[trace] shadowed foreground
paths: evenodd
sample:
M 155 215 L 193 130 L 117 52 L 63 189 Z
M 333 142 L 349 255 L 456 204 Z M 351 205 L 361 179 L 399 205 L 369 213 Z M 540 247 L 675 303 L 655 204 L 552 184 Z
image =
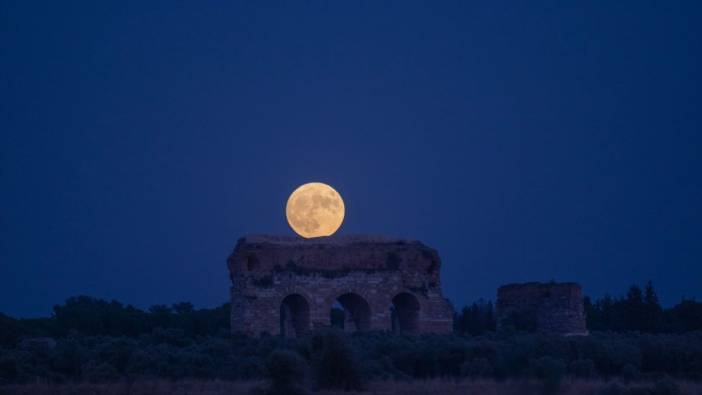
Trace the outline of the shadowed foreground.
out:
M 261 386 L 262 382 L 249 382 L 205 381 L 191 380 L 174 382 L 165 380 L 132 381 L 131 382 L 60 384 L 46 384 L 40 383 L 6 386 L 0 387 L 0 395 L 93 395 L 97 394 L 114 395 L 218 395 L 247 394 L 253 389 Z M 508 380 L 504 381 L 484 380 L 458 380 L 436 379 L 437 380 L 393 381 L 379 381 L 370 383 L 366 392 L 319 391 L 315 393 L 320 395 L 343 394 L 385 395 L 404 394 L 410 395 L 465 394 L 498 395 L 538 394 L 543 392 L 542 382 L 531 380 Z M 657 382 L 641 382 L 624 384 L 614 381 L 586 380 L 565 380 L 555 393 L 567 395 L 584 395 L 644 393 L 633 390 L 646 388 L 653 391 Z M 675 381 L 682 395 L 702 395 L 702 383 L 683 381 Z M 618 385 L 625 392 L 611 392 L 613 385 Z M 647 392 L 654 394 L 658 392 Z

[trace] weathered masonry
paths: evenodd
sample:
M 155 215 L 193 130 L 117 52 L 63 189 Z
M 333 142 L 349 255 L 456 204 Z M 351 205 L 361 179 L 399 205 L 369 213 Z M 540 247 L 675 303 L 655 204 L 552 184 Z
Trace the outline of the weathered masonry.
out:
M 452 307 L 442 295 L 440 285 L 440 261 L 437 251 L 419 242 L 368 236 L 340 236 L 311 239 L 277 236 L 247 236 L 240 239 L 228 260 L 231 282 L 231 332 L 241 332 L 251 335 L 266 333 L 291 337 L 299 336 L 312 329 L 331 326 L 331 313 L 333 306 L 343 312 L 343 327 L 345 331 L 388 330 L 407 333 L 448 333 L 452 331 Z
M 511 284 L 503 286 L 498 289 L 497 304 L 497 319 L 498 328 L 506 328 L 511 327 L 518 330 L 525 330 L 564 335 L 588 335 L 584 310 L 582 292 L 579 283 L 533 283 Z

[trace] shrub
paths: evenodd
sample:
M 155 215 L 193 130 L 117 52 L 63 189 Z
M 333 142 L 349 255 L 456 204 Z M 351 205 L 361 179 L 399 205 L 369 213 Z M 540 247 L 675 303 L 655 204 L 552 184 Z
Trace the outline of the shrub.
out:
M 566 364 L 560 359 L 548 356 L 546 356 L 530 361 L 530 364 L 533 374 L 544 382 L 544 386 L 543 390 L 544 394 L 554 394 L 558 393 L 560 383 L 566 371 Z
M 466 359 L 467 351 L 465 345 L 459 344 L 449 344 L 449 345 L 442 347 L 437 350 L 437 365 L 442 368 L 441 374 L 451 376 L 460 376 L 463 364 Z
M 545 380 L 558 381 L 562 379 L 565 373 L 566 369 L 565 363 L 561 359 L 545 356 L 531 361 L 530 365 L 532 369 L 532 373 L 538 378 Z
M 311 342 L 311 352 L 317 383 L 320 388 L 325 389 L 359 390 L 363 389 L 363 385 L 359 363 L 353 350 L 350 345 L 346 336 L 335 330 L 329 330 L 313 335 Z
M 622 369 L 622 378 L 626 381 L 632 381 L 636 380 L 640 378 L 640 373 L 639 369 L 635 366 L 631 364 L 626 364 Z
M 651 392 L 651 395 L 680 395 L 681 391 L 677 383 L 669 378 L 665 378 L 656 382 Z
M 9 382 L 13 381 L 17 379 L 19 375 L 19 368 L 16 360 L 8 355 L 2 355 L 0 358 L 0 380 Z M 0 352 L 4 352 L 4 350 L 0 350 Z
M 78 339 L 73 338 L 69 338 L 58 343 L 51 357 L 51 366 L 53 370 L 72 379 L 76 379 L 80 377 L 82 365 L 86 362 L 86 350 L 80 343 Z
M 681 391 L 678 385 L 673 381 L 667 378 L 665 378 L 656 382 L 652 387 L 624 387 L 617 383 L 613 383 L 604 388 L 600 391 L 599 395 L 680 395 Z
M 92 382 L 98 382 L 111 381 L 117 379 L 119 375 L 115 367 L 108 363 L 94 361 L 90 361 L 82 367 L 82 379 Z
M 304 388 L 307 367 L 305 362 L 298 353 L 286 350 L 279 350 L 273 352 L 267 359 L 265 365 L 268 377 L 270 381 L 270 386 L 266 393 L 270 395 L 290 395 L 307 394 L 308 391 Z
M 625 395 L 625 389 L 618 383 L 611 383 L 603 388 L 599 393 L 599 395 Z
M 568 367 L 568 372 L 573 376 L 580 378 L 590 378 L 595 376 L 596 372 L 593 361 L 589 359 L 579 359 L 571 362 Z
M 491 377 L 494 373 L 494 368 L 488 359 L 484 358 L 476 358 L 467 361 L 462 364 L 461 369 L 461 373 L 463 376 L 474 377 Z

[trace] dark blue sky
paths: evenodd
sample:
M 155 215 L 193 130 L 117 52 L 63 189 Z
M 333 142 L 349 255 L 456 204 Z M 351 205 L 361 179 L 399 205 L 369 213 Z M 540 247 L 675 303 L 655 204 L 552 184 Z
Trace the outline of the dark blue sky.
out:
M 348 214 L 340 232 L 386 234 L 419 239 L 440 250 L 444 292 L 458 307 L 479 297 L 493 298 L 500 283 L 535 280 L 579 281 L 588 295 L 621 294 L 630 283 L 653 279 L 665 304 L 675 303 L 683 296 L 702 298 L 702 101 L 701 92 L 702 8 L 699 2 L 617 2 L 478 4 L 471 2 L 288 2 L 282 3 L 194 2 L 45 2 L 0 2 L 0 311 L 17 316 L 47 315 L 52 305 L 78 293 L 115 299 L 141 307 L 187 300 L 202 308 L 227 301 L 229 284 L 225 261 L 237 238 L 247 233 L 292 233 L 283 217 L 288 193 L 303 182 L 320 181 L 333 185 L 345 199 Z

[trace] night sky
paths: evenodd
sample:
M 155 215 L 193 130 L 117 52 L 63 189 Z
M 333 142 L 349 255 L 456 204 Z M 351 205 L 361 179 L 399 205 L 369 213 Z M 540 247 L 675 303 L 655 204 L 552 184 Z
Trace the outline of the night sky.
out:
M 682 296 L 702 298 L 702 39 L 702 2 L 647 1 L 501 4 L 466 2 L 214 2 L 0 2 L 0 312 L 25 317 L 50 314 L 51 306 L 80 293 L 145 307 L 188 300 L 200 308 L 227 302 L 230 286 L 225 261 L 240 236 L 249 233 L 293 234 L 284 216 L 285 201 L 295 187 L 310 180 L 329 183 L 343 195 L 348 210 L 340 234 L 371 233 L 418 239 L 440 250 L 444 293 L 459 307 L 480 298 L 493 299 L 499 284 L 527 281 L 578 281 L 588 295 L 622 294 L 631 283 L 653 280 L 665 305 L 675 304 Z

